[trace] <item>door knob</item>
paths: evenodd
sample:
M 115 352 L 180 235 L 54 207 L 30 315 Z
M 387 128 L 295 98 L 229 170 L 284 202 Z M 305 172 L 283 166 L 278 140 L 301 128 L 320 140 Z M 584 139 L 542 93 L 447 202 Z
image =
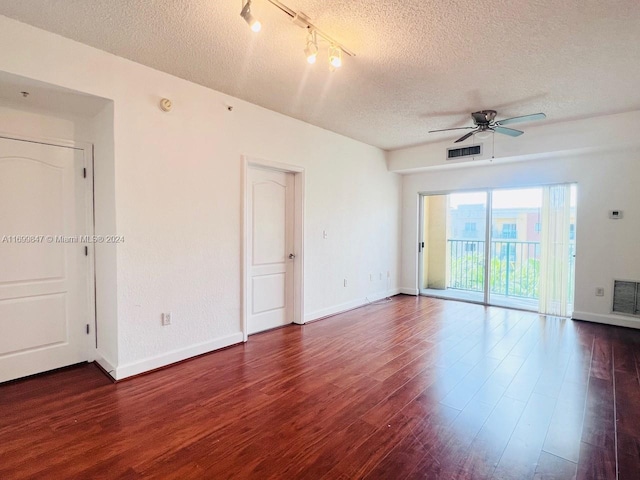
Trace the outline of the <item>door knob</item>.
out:
M 296 254 L 290 253 L 289 255 L 289 259 L 295 259 L 296 256 L 294 255 Z

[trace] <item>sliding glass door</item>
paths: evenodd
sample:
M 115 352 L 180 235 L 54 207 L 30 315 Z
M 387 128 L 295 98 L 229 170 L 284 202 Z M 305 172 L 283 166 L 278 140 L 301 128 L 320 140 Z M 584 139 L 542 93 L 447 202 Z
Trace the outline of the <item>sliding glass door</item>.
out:
M 570 316 L 573 302 L 576 201 L 576 185 L 560 185 L 439 194 L 421 196 L 419 254 L 420 292 L 424 295 L 537 311 L 548 314 Z

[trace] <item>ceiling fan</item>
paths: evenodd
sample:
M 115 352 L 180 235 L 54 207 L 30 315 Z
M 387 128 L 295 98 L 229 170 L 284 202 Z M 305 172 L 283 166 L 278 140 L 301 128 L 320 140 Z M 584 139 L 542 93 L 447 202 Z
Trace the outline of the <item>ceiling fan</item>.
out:
M 515 137 L 522 135 L 523 131 L 504 127 L 507 125 L 523 122 L 546 119 L 545 113 L 538 113 L 522 116 L 514 117 L 497 121 L 495 119 L 497 112 L 494 110 L 483 110 L 471 114 L 474 124 L 474 126 L 434 130 L 428 132 L 430 133 L 466 129 L 474 129 L 458 139 L 453 143 L 458 143 L 463 141 L 475 134 L 481 132 L 495 132 Z

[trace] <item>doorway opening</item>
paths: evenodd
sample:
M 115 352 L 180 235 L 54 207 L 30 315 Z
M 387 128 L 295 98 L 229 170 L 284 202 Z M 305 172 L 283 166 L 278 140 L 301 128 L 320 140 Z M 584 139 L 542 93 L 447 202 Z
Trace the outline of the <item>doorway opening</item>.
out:
M 440 194 L 423 194 L 420 198 L 419 281 L 420 294 L 424 295 L 534 311 L 552 315 L 569 316 L 573 309 L 575 271 L 576 184 L 558 185 L 505 189 L 490 189 Z

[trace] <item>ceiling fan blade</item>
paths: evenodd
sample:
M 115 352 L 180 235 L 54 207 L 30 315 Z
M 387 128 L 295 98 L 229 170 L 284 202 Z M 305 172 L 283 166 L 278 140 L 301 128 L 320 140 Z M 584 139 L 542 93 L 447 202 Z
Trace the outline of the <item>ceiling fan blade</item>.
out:
M 455 141 L 454 143 L 458 143 L 463 141 L 472 136 L 477 130 L 475 130 L 473 131 L 468 133 L 463 136 Z
M 514 137 L 521 136 L 524 132 L 522 131 L 513 129 L 500 126 L 494 126 L 494 131 L 499 133 L 508 135 Z
M 454 130 L 469 129 L 474 129 L 477 127 L 473 126 L 471 126 L 467 127 L 452 128 L 444 129 L 434 130 L 427 132 L 430 133 L 441 132 Z
M 545 119 L 546 115 L 543 113 L 538 113 L 522 116 L 514 117 L 502 120 L 497 121 L 496 124 L 501 126 L 518 123 L 532 121 Z

